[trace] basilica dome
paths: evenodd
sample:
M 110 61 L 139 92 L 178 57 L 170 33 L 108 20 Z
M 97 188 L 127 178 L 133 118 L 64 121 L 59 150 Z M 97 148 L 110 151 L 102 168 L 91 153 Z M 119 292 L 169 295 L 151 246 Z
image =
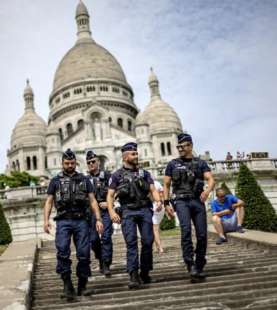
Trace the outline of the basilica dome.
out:
M 89 22 L 89 15 L 86 7 L 81 0 L 76 9 L 76 19 L 78 30 L 77 34 L 78 38 L 76 44 L 68 51 L 59 64 L 55 74 L 53 87 L 54 91 L 70 83 L 81 82 L 85 80 L 106 80 L 120 82 L 126 85 L 127 83 L 125 75 L 119 63 L 112 54 L 93 40 L 90 29 Z
M 149 79 L 149 83 L 151 94 L 151 99 L 150 103 L 146 106 L 145 110 L 137 115 L 136 122 L 136 126 L 144 125 L 148 125 L 150 129 L 151 134 L 162 132 L 166 132 L 170 131 L 181 132 L 182 130 L 182 125 L 180 119 L 177 114 L 174 110 L 169 104 L 162 100 L 159 90 L 159 83 L 157 78 L 152 69 L 151 68 L 151 73 Z
M 37 115 L 34 108 L 33 99 L 34 95 L 31 86 L 29 85 L 29 81 L 27 81 L 27 85 L 24 91 L 25 107 L 25 111 L 23 115 L 17 122 L 13 130 L 11 138 L 11 150 L 19 148 L 22 146 L 45 146 L 46 142 L 45 137 L 47 126 L 45 122 L 41 117 Z
M 53 86 L 55 90 L 70 83 L 81 81 L 88 79 L 101 80 L 109 80 L 118 81 L 127 84 L 125 75 L 120 65 L 114 57 L 104 48 L 97 44 L 92 39 L 91 41 L 77 42 L 75 46 L 68 51 L 61 61 L 56 71 Z

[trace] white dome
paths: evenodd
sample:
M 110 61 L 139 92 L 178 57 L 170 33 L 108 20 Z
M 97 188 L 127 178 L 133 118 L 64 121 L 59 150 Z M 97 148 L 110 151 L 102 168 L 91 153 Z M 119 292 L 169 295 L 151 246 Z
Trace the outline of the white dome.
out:
M 47 127 L 45 121 L 34 112 L 36 111 L 28 110 L 24 114 L 18 121 L 15 126 L 12 133 L 11 142 L 11 149 L 19 148 L 22 146 L 46 146 L 46 141 L 45 136 Z

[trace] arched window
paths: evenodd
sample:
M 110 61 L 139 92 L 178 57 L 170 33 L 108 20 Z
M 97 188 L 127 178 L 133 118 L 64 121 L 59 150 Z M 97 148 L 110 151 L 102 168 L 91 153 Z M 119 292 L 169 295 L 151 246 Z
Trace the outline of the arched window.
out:
M 19 160 L 16 160 L 16 170 L 19 171 L 20 171 L 20 165 Z
M 28 156 L 26 159 L 27 166 L 27 170 L 31 170 L 31 158 Z
M 45 160 L 45 169 L 48 169 L 48 160 L 46 155 Z
M 171 148 L 171 143 L 169 142 L 167 142 L 167 151 L 168 155 L 172 155 Z
M 163 143 L 162 142 L 160 146 L 161 148 L 161 156 L 165 156 L 165 144 Z
M 146 158 L 148 154 L 147 149 L 144 149 L 144 155 Z
M 68 123 L 66 126 L 67 136 L 71 136 L 73 132 L 73 128 L 71 123 Z
M 84 121 L 85 120 L 81 119 L 79 121 L 78 119 L 77 125 L 78 129 L 81 128 L 85 127 L 84 126 Z
M 63 140 L 63 132 L 61 128 L 59 128 L 59 135 L 62 142 Z
M 15 171 L 16 170 L 16 166 L 15 162 L 12 162 L 12 170 Z
M 112 123 L 112 118 L 110 116 L 108 120 L 109 120 L 109 123 Z
M 118 126 L 122 128 L 123 128 L 123 122 L 122 118 L 118 118 L 117 123 Z
M 129 119 L 128 122 L 128 131 L 132 131 L 132 123 Z
M 33 156 L 33 170 L 37 170 L 37 157 L 35 156 Z

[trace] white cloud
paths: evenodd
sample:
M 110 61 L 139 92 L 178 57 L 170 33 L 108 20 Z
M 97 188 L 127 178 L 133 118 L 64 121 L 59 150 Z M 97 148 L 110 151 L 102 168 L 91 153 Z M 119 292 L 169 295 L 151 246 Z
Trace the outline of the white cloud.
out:
M 161 92 L 164 100 L 171 104 L 179 114 L 185 129 L 193 134 L 197 151 L 203 152 L 209 149 L 213 158 L 222 159 L 228 150 L 234 152 L 238 150 L 269 151 L 272 156 L 277 156 L 277 150 L 273 143 L 275 139 L 277 110 L 275 102 L 277 98 L 277 22 L 276 18 L 277 2 L 273 0 L 262 1 L 256 0 L 245 1 L 211 0 L 155 0 L 150 1 L 118 0 L 95 1 L 84 0 L 90 12 L 92 33 L 97 42 L 112 52 L 124 69 L 128 80 L 135 92 L 135 100 L 140 109 L 150 101 L 147 83 L 150 66 L 153 66 L 160 80 Z M 50 94 L 55 71 L 59 62 L 67 50 L 74 44 L 76 31 L 74 16 L 76 4 L 76 0 L 45 1 L 13 0 L 0 3 L 0 56 L 1 78 L 0 89 L 1 97 L 0 108 L 6 112 L 0 114 L 1 133 L 0 156 L 0 171 L 4 169 L 11 132 L 16 122 L 23 112 L 24 107 L 22 95 L 25 84 L 25 78 L 29 77 L 35 93 L 36 111 L 47 120 L 48 113 L 48 98 Z

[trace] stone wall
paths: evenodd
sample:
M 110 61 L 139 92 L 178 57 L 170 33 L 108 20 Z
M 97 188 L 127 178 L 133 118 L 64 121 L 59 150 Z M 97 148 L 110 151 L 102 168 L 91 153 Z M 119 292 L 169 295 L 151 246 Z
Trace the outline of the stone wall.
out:
M 13 241 L 20 241 L 27 240 L 35 238 L 50 239 L 54 239 L 55 228 L 50 235 L 44 233 L 43 228 L 43 208 L 46 197 L 37 197 L 35 198 L 27 198 L 19 200 L 3 200 L 2 202 L 5 215 L 10 227 L 13 238 Z M 52 212 L 51 220 L 53 217 L 55 212 Z

